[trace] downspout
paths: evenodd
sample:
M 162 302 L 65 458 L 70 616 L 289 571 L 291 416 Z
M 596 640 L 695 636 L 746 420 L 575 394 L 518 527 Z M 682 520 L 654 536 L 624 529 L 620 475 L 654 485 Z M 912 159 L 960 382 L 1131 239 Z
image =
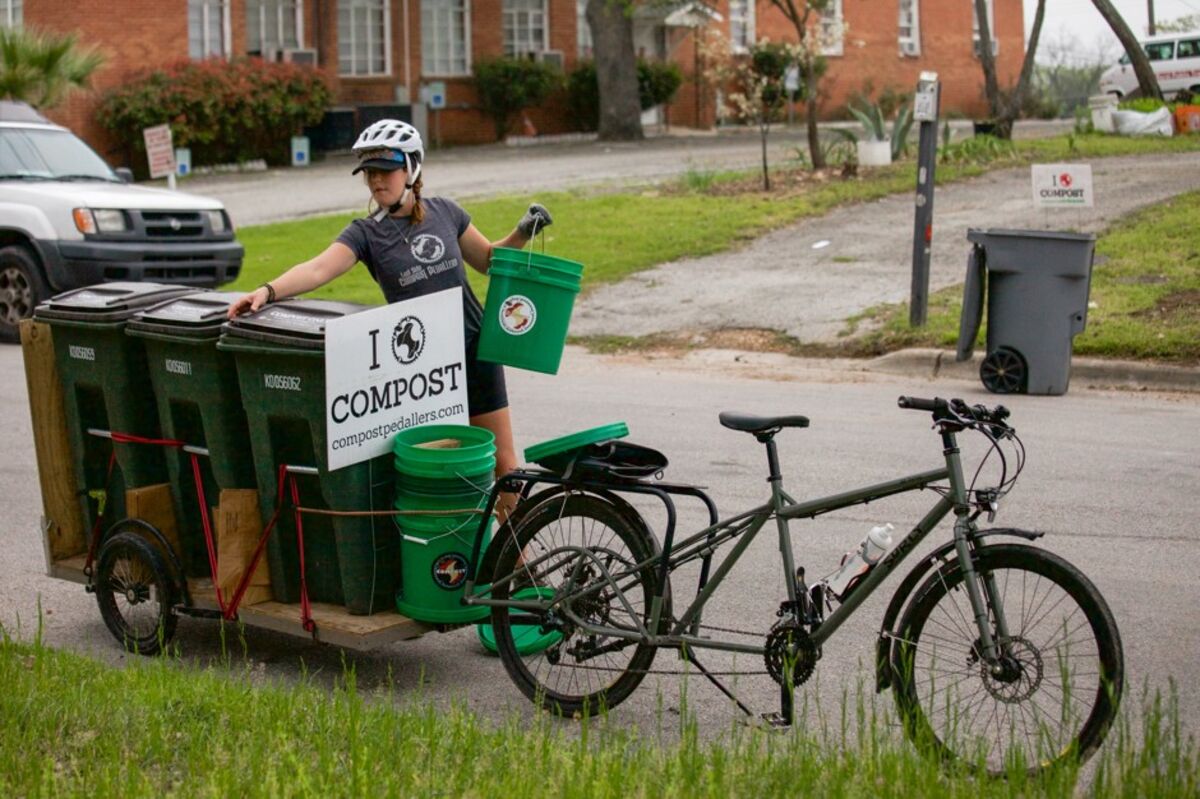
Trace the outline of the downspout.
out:
M 408 103 L 411 105 L 413 101 L 411 78 L 410 27 L 409 0 L 403 0 L 404 32 L 404 82 Z

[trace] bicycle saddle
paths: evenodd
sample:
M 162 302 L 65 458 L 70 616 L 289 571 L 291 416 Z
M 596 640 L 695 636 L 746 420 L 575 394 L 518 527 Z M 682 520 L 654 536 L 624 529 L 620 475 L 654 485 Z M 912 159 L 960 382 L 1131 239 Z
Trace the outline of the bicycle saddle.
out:
M 730 429 L 756 434 L 788 427 L 804 428 L 809 426 L 809 420 L 806 416 L 796 415 L 774 416 L 767 417 L 733 412 L 721 412 L 718 419 L 722 425 Z

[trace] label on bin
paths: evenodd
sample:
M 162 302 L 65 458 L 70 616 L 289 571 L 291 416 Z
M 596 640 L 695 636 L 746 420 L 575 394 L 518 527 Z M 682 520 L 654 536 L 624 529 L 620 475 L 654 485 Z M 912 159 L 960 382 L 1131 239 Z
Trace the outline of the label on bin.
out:
M 1031 168 L 1033 195 L 1035 207 L 1093 207 L 1094 197 L 1091 165 L 1085 164 L 1034 164 Z
M 325 351 L 327 454 L 329 470 L 337 469 L 390 453 L 392 437 L 402 430 L 426 424 L 468 424 L 464 335 L 461 288 L 456 288 L 329 320 L 326 326 Z
M 528 297 L 521 295 L 511 295 L 502 302 L 499 314 L 499 322 L 501 329 L 512 335 L 523 335 L 533 329 L 537 319 L 537 310 L 535 305 Z

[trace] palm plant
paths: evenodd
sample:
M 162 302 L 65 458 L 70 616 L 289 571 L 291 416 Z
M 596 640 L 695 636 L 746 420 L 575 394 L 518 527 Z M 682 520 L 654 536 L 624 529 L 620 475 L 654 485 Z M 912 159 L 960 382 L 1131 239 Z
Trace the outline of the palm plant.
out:
M 91 76 L 104 62 L 104 57 L 95 47 L 79 45 L 77 33 L 60 34 L 23 29 L 0 29 L 0 98 L 25 102 L 37 108 L 48 108 L 58 104 L 74 89 L 87 87 Z

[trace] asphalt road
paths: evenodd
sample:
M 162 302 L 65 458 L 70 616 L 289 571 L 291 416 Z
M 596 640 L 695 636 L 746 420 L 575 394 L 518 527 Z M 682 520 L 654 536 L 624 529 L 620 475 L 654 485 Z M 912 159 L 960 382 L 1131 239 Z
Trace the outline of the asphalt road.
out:
M 1142 685 L 1164 689 L 1172 676 L 1179 686 L 1184 718 L 1193 731 L 1200 716 L 1200 624 L 1200 581 L 1195 580 L 1196 519 L 1200 517 L 1200 399 L 1194 396 L 1099 391 L 1075 385 L 1067 396 L 1005 398 L 1028 449 L 1028 465 L 996 523 L 1048 531 L 1044 545 L 1082 567 L 1108 599 L 1124 636 L 1131 706 Z M 619 419 L 629 422 L 631 440 L 663 450 L 671 460 L 666 478 L 707 485 L 723 512 L 757 504 L 765 495 L 763 452 L 750 436 L 722 429 L 716 419 L 719 410 L 808 414 L 812 427 L 780 435 L 783 471 L 794 496 L 814 496 L 938 466 L 941 448 L 926 416 L 896 408 L 898 394 L 958 396 L 994 403 L 975 383 L 935 382 L 859 372 L 852 364 L 833 361 L 762 367 L 736 353 L 709 353 L 684 360 L 638 361 L 591 356 L 572 348 L 558 377 L 510 372 L 518 446 Z M 19 348 L 0 347 L 0 409 L 9 421 L 0 473 L 0 624 L 31 636 L 41 610 L 45 641 L 119 665 L 126 657 L 100 620 L 93 598 L 78 585 L 46 578 L 38 526 L 40 501 Z M 399 700 L 428 699 L 442 706 L 457 701 L 491 719 L 532 712 L 495 659 L 484 654 L 470 629 L 388 646 L 372 653 L 345 653 L 366 691 L 394 680 Z M 916 494 L 797 523 L 793 533 L 800 561 L 821 575 L 874 524 L 891 521 L 904 530 L 930 503 L 930 495 Z M 804 696 L 831 712 L 838 710 L 842 687 L 870 686 L 872 644 L 884 603 L 896 584 L 894 577 L 831 641 Z M 776 546 L 765 536 L 755 542 L 707 616 L 712 624 L 764 631 L 770 628 L 783 588 Z M 247 666 L 261 679 L 293 679 L 304 670 L 320 684 L 342 673 L 342 650 L 264 631 L 246 631 Z M 651 736 L 675 728 L 681 678 L 653 675 L 611 718 Z M 176 639 L 185 662 L 225 669 L 217 623 L 183 618 Z M 688 681 L 688 703 L 709 733 L 726 729 L 739 715 L 714 689 L 693 677 Z M 761 676 L 738 680 L 738 693 L 757 710 L 772 710 L 777 695 Z M 684 529 L 701 523 L 698 509 L 681 506 Z M 241 647 L 234 643 L 234 672 L 243 671 Z M 680 603 L 690 585 L 677 579 L 673 589 Z M 656 666 L 675 669 L 680 665 L 664 654 Z M 944 525 L 921 550 L 949 533 Z M 710 668 L 730 665 L 713 657 Z

